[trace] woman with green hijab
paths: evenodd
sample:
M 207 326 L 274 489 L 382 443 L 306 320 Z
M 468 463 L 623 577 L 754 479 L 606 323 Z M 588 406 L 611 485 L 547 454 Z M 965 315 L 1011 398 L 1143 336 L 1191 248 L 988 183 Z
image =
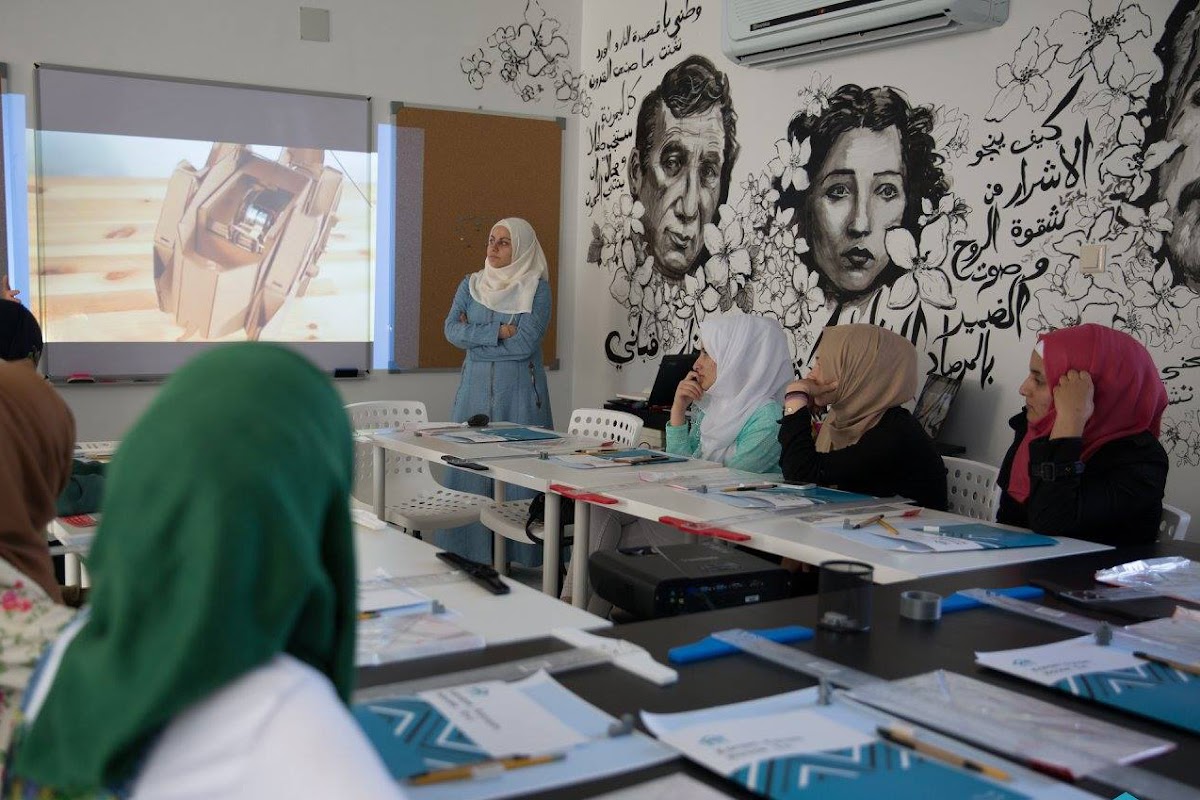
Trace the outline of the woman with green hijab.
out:
M 353 469 L 351 431 L 338 396 L 328 380 L 298 354 L 275 346 L 249 343 L 222 347 L 195 359 L 170 380 L 122 444 L 110 467 L 104 514 L 89 561 L 94 586 L 91 608 L 67 628 L 51 649 L 27 694 L 26 721 L 16 738 L 6 797 L 167 796 L 174 798 L 369 798 L 403 796 L 346 710 L 353 683 L 356 577 L 348 501 Z

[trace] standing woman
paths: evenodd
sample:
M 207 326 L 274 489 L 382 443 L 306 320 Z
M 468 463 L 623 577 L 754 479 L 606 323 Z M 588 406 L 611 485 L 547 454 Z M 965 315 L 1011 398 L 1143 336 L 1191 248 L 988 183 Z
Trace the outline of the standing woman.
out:
M 451 419 L 462 423 L 475 414 L 486 414 L 493 422 L 504 421 L 549 428 L 553 425 L 541 347 L 551 316 L 551 299 L 546 258 L 531 224 L 517 217 L 500 220 L 490 231 L 484 268 L 461 281 L 444 325 L 446 339 L 466 352 Z M 480 524 L 435 533 L 436 545 L 477 561 L 491 562 L 492 535 Z M 453 469 L 447 482 L 454 489 L 492 495 L 491 480 Z M 509 545 L 510 559 L 533 566 L 540 562 L 540 551 L 531 545 Z M 520 499 L 521 490 L 510 490 L 508 499 Z

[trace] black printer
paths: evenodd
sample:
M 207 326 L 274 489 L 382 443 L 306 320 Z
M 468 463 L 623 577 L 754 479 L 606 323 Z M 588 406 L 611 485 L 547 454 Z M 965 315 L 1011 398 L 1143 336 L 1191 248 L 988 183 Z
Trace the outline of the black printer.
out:
M 651 546 L 597 551 L 589 558 L 589 579 L 595 593 L 613 605 L 639 618 L 646 619 L 732 607 L 787 598 L 790 594 L 790 573 L 778 565 L 720 542 L 703 541 L 694 543 L 655 547 Z

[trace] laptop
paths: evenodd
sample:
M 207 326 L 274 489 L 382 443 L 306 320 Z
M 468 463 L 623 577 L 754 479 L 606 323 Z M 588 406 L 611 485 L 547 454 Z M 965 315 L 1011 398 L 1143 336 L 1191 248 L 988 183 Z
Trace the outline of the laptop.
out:
M 927 379 L 917 401 L 913 415 L 932 439 L 936 440 L 947 417 L 951 406 L 961 386 L 961 378 L 953 378 L 941 375 L 931 374 Z
M 658 407 L 668 407 L 672 405 L 678 384 L 683 380 L 692 369 L 698 357 L 698 352 L 664 355 L 659 367 L 654 384 L 648 398 L 648 404 L 651 408 Z

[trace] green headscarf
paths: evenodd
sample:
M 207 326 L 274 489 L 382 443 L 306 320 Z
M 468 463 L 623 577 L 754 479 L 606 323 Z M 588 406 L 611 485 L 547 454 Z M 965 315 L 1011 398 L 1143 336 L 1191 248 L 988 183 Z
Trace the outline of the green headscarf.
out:
M 354 467 L 349 420 L 331 383 L 300 355 L 276 346 L 248 342 L 219 348 L 195 359 L 170 380 L 120 447 L 110 467 L 105 510 L 88 565 L 94 581 L 90 618 L 67 647 L 43 705 L 21 738 L 12 775 L 67 795 L 119 784 L 131 777 L 150 742 L 176 715 L 284 651 L 327 675 L 345 702 L 353 689 L 356 577 L 348 499 Z

